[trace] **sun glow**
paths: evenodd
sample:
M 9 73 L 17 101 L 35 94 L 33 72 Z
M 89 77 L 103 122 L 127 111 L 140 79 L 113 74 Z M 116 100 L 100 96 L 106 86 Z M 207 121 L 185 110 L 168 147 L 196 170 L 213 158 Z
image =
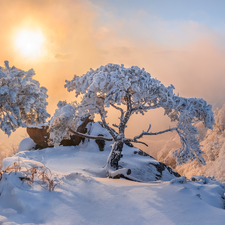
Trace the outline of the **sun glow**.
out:
M 41 55 L 43 51 L 43 44 L 45 40 L 45 39 L 41 31 L 23 30 L 17 34 L 15 41 L 15 44 L 17 48 L 21 53 L 22 55 L 32 57 L 36 57 Z

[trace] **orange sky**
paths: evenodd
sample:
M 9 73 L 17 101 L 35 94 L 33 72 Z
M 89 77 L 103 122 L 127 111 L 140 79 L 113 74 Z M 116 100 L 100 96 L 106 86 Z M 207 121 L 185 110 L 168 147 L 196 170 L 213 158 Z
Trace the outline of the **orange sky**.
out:
M 205 24 L 189 20 L 167 21 L 161 18 L 154 26 L 146 22 L 152 18 L 146 9 L 139 9 L 129 18 L 116 16 L 116 7 L 111 11 L 107 9 L 101 4 L 96 4 L 96 1 L 62 0 L 40 0 L 36 1 L 24 0 L 14 0 L 8 1 L 0 0 L 1 12 L 0 17 L 0 40 L 1 46 L 0 63 L 1 67 L 7 59 L 10 64 L 24 70 L 32 68 L 37 72 L 35 78 L 48 89 L 48 113 L 53 114 L 58 100 L 65 100 L 69 102 L 75 100 L 73 93 L 68 93 L 64 87 L 65 79 L 71 80 L 74 74 L 81 75 L 91 68 L 95 69 L 108 63 L 114 63 L 123 64 L 127 67 L 134 65 L 145 68 L 154 77 L 162 81 L 166 86 L 171 84 L 175 85 L 175 92 L 185 97 L 202 97 L 215 107 L 220 106 L 225 102 L 225 62 L 224 36 Z M 42 54 L 36 57 L 36 55 L 24 56 L 15 46 L 16 35 L 23 29 L 42 32 L 45 38 L 42 48 Z M 160 117 L 157 111 L 149 114 L 144 118 L 135 116 L 129 124 L 129 135 L 136 135 L 146 127 L 146 123 L 152 123 L 153 130 L 166 129 L 168 120 L 163 117 L 163 110 Z M 6 140 L 17 141 L 21 139 L 20 135 L 26 131 L 21 129 Z M 8 136 L 1 134 L 2 141 Z M 116 116 L 112 114 L 113 121 Z M 137 120 L 140 127 L 136 126 Z

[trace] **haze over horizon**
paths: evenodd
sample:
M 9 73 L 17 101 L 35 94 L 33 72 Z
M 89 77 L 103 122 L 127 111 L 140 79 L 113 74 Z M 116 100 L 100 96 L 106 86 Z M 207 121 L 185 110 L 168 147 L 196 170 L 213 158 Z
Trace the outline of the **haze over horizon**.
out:
M 24 70 L 34 69 L 36 73 L 35 79 L 48 89 L 48 113 L 53 114 L 59 100 L 75 101 L 74 93 L 68 93 L 64 87 L 65 80 L 71 80 L 75 74 L 80 75 L 85 73 L 91 68 L 95 69 L 109 63 L 124 64 L 126 68 L 133 65 L 145 68 L 153 77 L 158 79 L 166 86 L 173 84 L 175 88 L 175 93 L 185 97 L 196 97 L 204 99 L 215 108 L 220 107 L 225 103 L 225 49 L 224 45 L 225 39 L 225 18 L 223 10 L 225 6 L 225 2 L 219 0 L 213 1 L 205 0 L 183 2 L 176 0 L 168 1 L 164 0 L 158 1 L 146 0 L 134 1 L 122 0 L 107 1 L 99 0 L 45 0 L 33 1 L 25 0 L 21 1 L 17 0 L 10 1 L 0 0 L 1 13 L 0 18 L 0 41 L 1 45 L 0 66 L 4 66 L 4 61 L 8 60 L 10 64 Z M 147 115 L 143 118 L 136 117 L 131 121 L 129 129 L 132 135 L 138 134 L 138 130 L 148 129 L 146 122 L 149 118 L 154 130 L 159 130 L 167 125 L 168 120 L 162 116 L 164 112 L 160 112 L 161 116 L 156 118 L 150 118 L 159 114 L 154 112 Z M 29 47 L 25 52 L 23 45 L 27 46 L 27 42 L 17 42 L 23 33 L 32 32 L 28 35 L 39 34 L 37 47 L 30 51 Z M 1 140 L 19 141 L 21 133 L 25 133 L 25 129 L 18 129 L 8 140 L 1 130 Z M 138 120 L 139 127 L 134 123 Z

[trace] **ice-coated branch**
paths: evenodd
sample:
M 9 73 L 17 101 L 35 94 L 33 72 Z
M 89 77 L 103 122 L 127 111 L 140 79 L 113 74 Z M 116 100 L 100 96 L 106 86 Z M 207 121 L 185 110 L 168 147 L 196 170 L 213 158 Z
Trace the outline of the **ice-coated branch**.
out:
M 113 141 L 113 138 L 109 138 L 102 136 L 93 136 L 85 134 L 75 131 L 70 128 L 69 127 L 69 131 L 74 134 L 81 137 L 91 139 L 100 140 L 109 141 Z
M 136 66 L 125 68 L 124 65 L 108 64 L 94 70 L 92 69 L 82 76 L 76 76 L 70 81 L 66 81 L 65 87 L 70 91 L 74 90 L 76 97 L 81 95 L 82 99 L 80 106 L 87 113 L 94 117 L 94 114 L 100 114 L 103 126 L 107 129 L 115 142 L 121 142 L 121 147 L 125 140 L 125 128 L 131 116 L 135 113 L 141 113 L 143 116 L 145 112 L 154 109 L 163 108 L 166 114 L 172 121 L 176 123 L 175 127 L 162 131 L 153 133 L 148 130 L 129 140 L 131 142 L 138 143 L 140 138 L 147 135 L 156 135 L 168 132 L 176 131 L 180 137 L 182 147 L 173 154 L 177 159 L 178 164 L 184 163 L 195 158 L 204 163 L 204 160 L 202 156 L 203 152 L 201 151 L 197 136 L 197 131 L 193 124 L 198 121 L 202 121 L 206 128 L 212 129 L 214 122 L 214 118 L 212 110 L 212 106 L 202 99 L 196 98 L 185 98 L 175 95 L 173 91 L 174 89 L 173 84 L 167 87 L 162 84 L 158 79 L 152 78 L 150 74 L 144 70 Z M 108 107 L 111 106 L 120 111 L 121 115 L 119 119 L 118 128 L 119 132 L 116 134 L 106 121 L 107 112 L 104 107 Z M 110 165 L 118 165 L 121 156 L 122 146 L 118 152 L 113 146 L 112 153 L 109 158 Z M 112 157 L 114 154 L 116 157 Z

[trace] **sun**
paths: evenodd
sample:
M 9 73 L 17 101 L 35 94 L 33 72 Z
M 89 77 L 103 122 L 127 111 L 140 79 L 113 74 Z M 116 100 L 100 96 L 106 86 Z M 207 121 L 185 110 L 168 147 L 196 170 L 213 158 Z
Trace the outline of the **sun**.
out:
M 44 36 L 41 31 L 23 30 L 17 34 L 15 39 L 15 43 L 17 50 L 19 50 L 22 55 L 29 57 L 35 57 L 40 56 L 43 50 L 43 44 L 45 40 Z

